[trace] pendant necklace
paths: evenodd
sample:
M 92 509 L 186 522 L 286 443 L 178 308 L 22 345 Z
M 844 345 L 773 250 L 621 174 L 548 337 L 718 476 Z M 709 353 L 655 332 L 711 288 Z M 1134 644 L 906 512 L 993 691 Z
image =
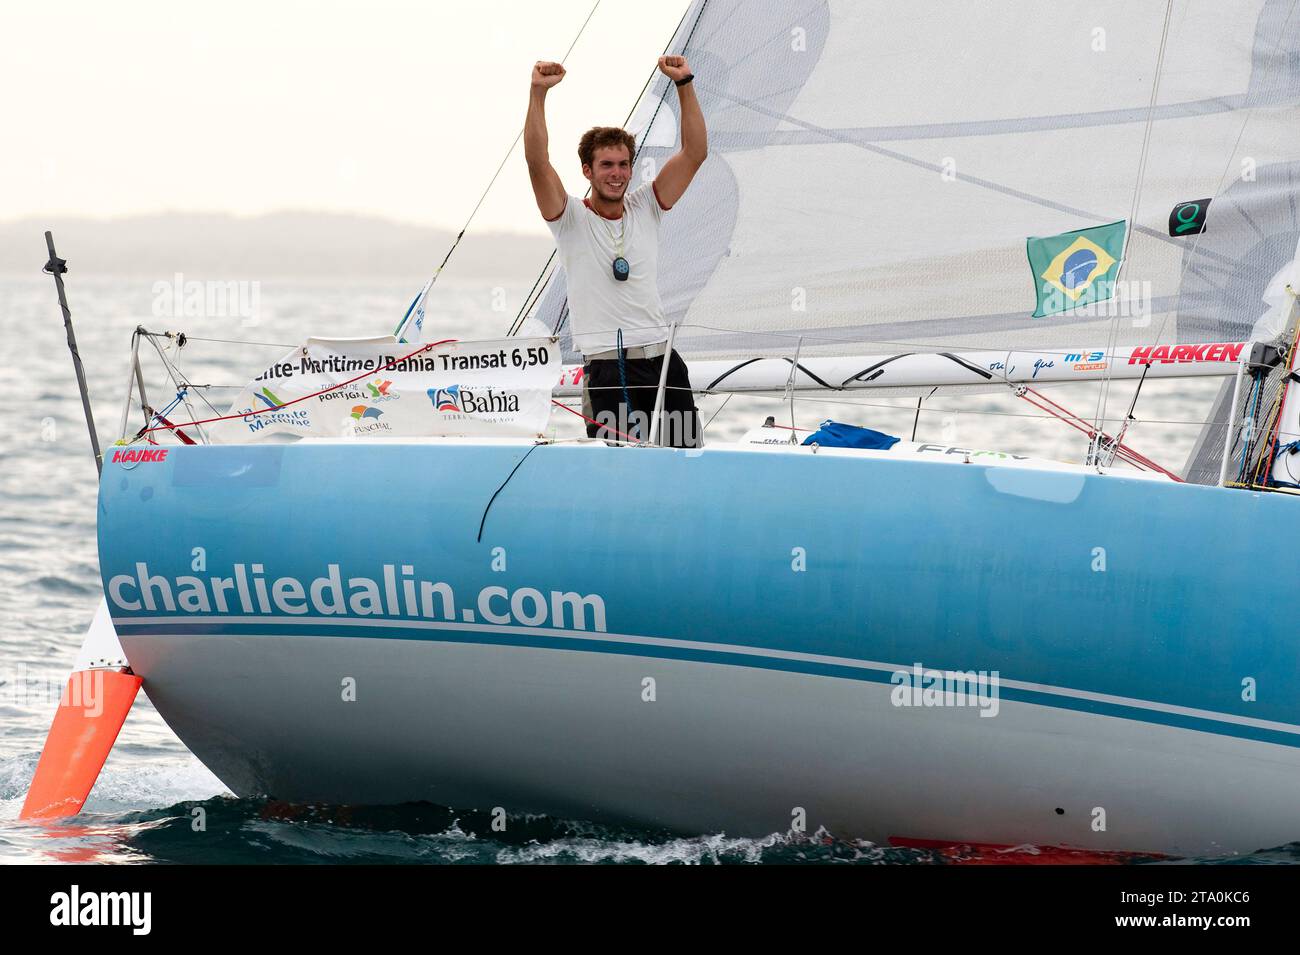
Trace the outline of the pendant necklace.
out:
M 612 229 L 602 216 L 601 220 L 615 247 L 616 255 L 612 263 L 613 278 L 617 281 L 627 281 L 630 274 L 630 266 L 624 255 L 624 237 L 628 210 L 624 209 L 623 215 L 620 220 L 620 230 L 616 237 Z

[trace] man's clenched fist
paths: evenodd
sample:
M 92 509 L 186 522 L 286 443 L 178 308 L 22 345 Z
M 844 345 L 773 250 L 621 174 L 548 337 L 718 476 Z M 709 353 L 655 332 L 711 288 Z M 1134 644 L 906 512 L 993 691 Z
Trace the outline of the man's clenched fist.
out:
M 561 64 L 547 61 L 538 61 L 533 67 L 531 82 L 532 87 L 547 89 L 556 86 L 565 76 L 565 69 Z
M 685 78 L 690 72 L 686 58 L 682 56 L 661 56 L 658 61 L 658 68 L 671 80 L 675 82 Z

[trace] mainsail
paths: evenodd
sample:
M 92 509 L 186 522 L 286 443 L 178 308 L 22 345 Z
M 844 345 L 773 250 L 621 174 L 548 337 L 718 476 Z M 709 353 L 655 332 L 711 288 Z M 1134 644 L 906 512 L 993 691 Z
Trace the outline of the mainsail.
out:
M 694 358 L 801 353 L 805 355 L 1020 347 L 1072 351 L 1085 345 L 1245 340 L 1263 310 L 1262 292 L 1295 251 L 1300 232 L 1300 17 L 1294 0 L 1044 3 L 1028 0 L 995 3 L 695 0 L 669 46 L 689 58 L 709 128 L 710 158 L 664 224 L 658 286 L 680 350 Z M 1127 219 L 1127 244 L 1115 297 L 1087 308 L 1034 319 L 1036 280 L 1026 259 L 1026 240 Z M 636 182 L 650 179 L 677 147 L 676 99 L 665 77 L 655 76 L 628 123 L 637 137 Z M 557 268 L 530 314 L 567 334 L 566 281 Z M 1171 213 L 1180 203 L 1211 199 L 1205 230 L 1171 235 Z

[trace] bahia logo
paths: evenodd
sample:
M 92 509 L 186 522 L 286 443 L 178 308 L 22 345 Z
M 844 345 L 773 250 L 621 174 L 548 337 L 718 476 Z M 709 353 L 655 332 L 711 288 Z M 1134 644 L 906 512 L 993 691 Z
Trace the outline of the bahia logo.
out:
M 429 388 L 427 393 L 437 411 L 470 414 L 478 413 L 483 414 L 516 412 L 520 410 L 519 398 L 517 394 L 497 392 L 490 387 L 475 392 L 455 384 L 444 388 Z
M 458 385 L 453 385 L 446 388 L 429 389 L 428 393 L 437 411 L 444 412 L 457 412 L 461 411 L 460 402 L 460 390 Z

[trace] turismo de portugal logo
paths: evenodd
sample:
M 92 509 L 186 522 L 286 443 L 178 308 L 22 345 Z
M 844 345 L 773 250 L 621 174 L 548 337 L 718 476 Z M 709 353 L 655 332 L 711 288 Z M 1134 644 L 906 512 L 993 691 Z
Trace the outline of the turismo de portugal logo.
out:
M 1037 301 L 1033 317 L 1044 317 L 1111 298 L 1123 251 L 1126 222 L 1121 220 L 1116 222 L 1048 237 L 1031 237 L 1027 239 L 1026 248 L 1030 266 L 1035 278 Z

